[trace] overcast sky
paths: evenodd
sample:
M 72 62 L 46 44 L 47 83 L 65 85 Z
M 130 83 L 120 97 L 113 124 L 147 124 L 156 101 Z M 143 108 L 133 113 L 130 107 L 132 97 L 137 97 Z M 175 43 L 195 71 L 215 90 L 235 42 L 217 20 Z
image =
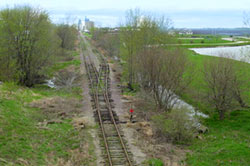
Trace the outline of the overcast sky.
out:
M 174 27 L 180 28 L 185 27 L 190 28 L 223 27 L 243 27 L 243 12 L 250 12 L 250 0 L 0 0 L 0 8 L 9 7 L 16 5 L 24 5 L 28 4 L 32 6 L 39 7 L 47 10 L 50 14 L 53 21 L 58 22 L 62 21 L 66 16 L 70 16 L 76 20 L 80 18 L 84 18 L 86 16 L 95 21 L 98 26 L 115 26 L 119 24 L 124 16 L 126 10 L 132 8 L 139 8 L 143 11 L 154 13 L 154 14 L 165 15 L 174 21 Z

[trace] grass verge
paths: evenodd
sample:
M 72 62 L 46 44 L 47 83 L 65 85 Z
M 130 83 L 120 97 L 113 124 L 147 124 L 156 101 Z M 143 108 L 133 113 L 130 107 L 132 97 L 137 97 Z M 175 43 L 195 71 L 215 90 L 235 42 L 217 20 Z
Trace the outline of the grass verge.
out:
M 250 134 L 249 136 L 250 130 L 250 110 L 240 110 L 231 112 L 230 117 L 222 121 L 218 121 L 216 117 L 205 120 L 205 125 L 209 126 L 209 133 L 205 134 L 202 140 L 198 140 L 190 147 L 193 152 L 187 156 L 187 165 L 198 166 L 248 166 L 250 162 Z
M 76 129 L 73 125 L 73 117 L 77 115 L 72 112 L 70 116 L 66 116 L 59 119 L 52 119 L 52 112 L 58 116 L 62 110 L 65 115 L 65 108 L 61 107 L 56 108 L 55 105 L 63 105 L 64 103 L 49 104 L 43 109 L 41 108 L 31 107 L 31 104 L 37 101 L 42 101 L 51 102 L 55 99 L 61 99 L 59 101 L 75 101 L 76 103 L 72 105 L 72 110 L 81 109 L 82 93 L 81 88 L 77 87 L 70 89 L 72 90 L 64 89 L 56 90 L 43 85 L 38 85 L 32 88 L 21 87 L 13 83 L 3 83 L 0 87 L 0 165 L 31 165 L 37 166 L 48 165 L 50 166 L 55 165 L 59 166 L 66 165 L 74 166 L 83 165 L 94 165 L 96 159 L 94 151 L 93 139 L 90 134 L 91 127 L 87 127 L 83 129 Z M 79 54 L 74 53 L 74 60 L 60 62 L 55 65 L 51 73 L 54 73 L 59 70 L 64 69 L 72 65 L 76 67 L 80 65 L 77 59 Z M 40 102 L 42 104 L 46 105 L 46 103 Z M 46 123 L 51 121 L 54 123 Z

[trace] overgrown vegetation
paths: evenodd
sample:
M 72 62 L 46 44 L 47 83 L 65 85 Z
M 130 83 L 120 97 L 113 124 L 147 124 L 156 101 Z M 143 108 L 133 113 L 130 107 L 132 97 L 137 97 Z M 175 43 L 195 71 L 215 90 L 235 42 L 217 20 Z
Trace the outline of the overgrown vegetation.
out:
M 61 48 L 65 50 L 65 49 L 68 50 L 73 50 L 75 46 L 75 42 L 77 39 L 77 32 L 78 34 L 76 27 L 73 26 L 75 25 L 71 25 L 71 26 L 67 24 L 60 24 L 56 26 L 56 33 L 60 39 L 61 40 L 60 45 Z
M 0 69 L 0 138 L 0 165 L 55 165 L 59 166 L 64 165 L 92 165 L 96 159 L 94 151 L 94 147 L 92 138 L 89 132 L 94 126 L 76 126 L 75 119 L 82 115 L 82 90 L 79 84 L 81 80 L 81 76 L 79 73 L 81 63 L 78 50 L 76 48 L 78 43 L 77 38 L 77 32 L 74 27 L 65 24 L 57 25 L 52 24 L 47 13 L 42 10 L 29 7 L 14 7 L 0 11 Z M 42 84 L 48 78 L 52 79 L 56 87 L 52 88 Z
M 30 87 L 39 82 L 43 79 L 44 75 L 43 71 L 47 64 L 51 56 L 55 51 L 56 44 L 55 35 L 54 36 L 52 25 L 46 12 L 41 10 L 28 7 L 17 7 L 10 9 L 3 9 L 0 13 L 0 56 L 1 71 L 0 76 L 1 80 L 16 81 L 20 84 Z
M 168 113 L 156 115 L 152 117 L 152 119 L 156 126 L 156 130 L 158 136 L 168 142 L 169 142 L 186 144 L 191 143 L 197 134 L 197 130 L 194 125 L 196 124 L 195 120 L 194 118 L 190 118 L 189 112 L 190 111 L 185 108 L 181 108 L 179 109 L 175 109 Z
M 106 50 L 106 52 L 107 56 L 112 57 L 118 57 L 119 55 L 119 49 L 120 41 L 119 34 L 115 32 L 109 32 L 109 30 L 108 29 L 94 28 L 92 32 L 93 33 L 92 38 L 95 42 L 96 40 L 96 46 L 101 48 L 105 50 Z
M 57 56 L 61 56 L 65 51 L 74 49 L 75 42 L 77 38 L 77 30 L 72 26 L 62 24 L 60 25 L 53 25 L 46 11 L 37 8 L 33 8 L 28 6 L 21 7 L 7 8 L 0 11 L 0 60 L 0 81 L 13 81 L 25 86 L 31 87 L 38 83 L 42 83 L 48 76 L 46 72 L 48 67 L 52 65 Z

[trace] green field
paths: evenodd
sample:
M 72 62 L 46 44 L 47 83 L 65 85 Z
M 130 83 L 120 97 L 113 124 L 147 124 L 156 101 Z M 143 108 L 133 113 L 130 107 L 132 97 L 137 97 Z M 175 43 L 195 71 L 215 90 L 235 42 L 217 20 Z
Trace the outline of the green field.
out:
M 233 40 L 233 41 L 224 40 L 221 38 L 229 38 L 230 36 L 212 35 L 199 35 L 195 34 L 197 35 L 181 35 L 177 36 L 177 38 L 176 43 L 172 43 L 175 44 L 177 44 L 182 47 L 187 48 L 192 48 L 209 47 L 228 46 L 235 46 L 250 45 L 250 39 L 247 39 L 238 37 L 234 37 Z M 239 41 L 243 43 L 236 43 Z
M 202 72 L 204 68 L 204 62 L 210 60 L 214 60 L 219 57 L 214 57 L 202 55 L 197 54 L 192 51 L 188 51 L 188 56 L 190 60 L 194 65 L 195 74 L 194 79 L 189 88 L 189 90 L 182 94 L 180 94 L 184 100 L 200 110 L 210 115 L 210 119 L 204 120 L 204 124 L 209 128 L 209 132 L 203 135 L 203 138 L 200 140 L 197 139 L 190 147 L 192 153 L 188 155 L 187 160 L 187 164 L 191 166 L 209 166 L 213 165 L 217 166 L 248 166 L 250 162 L 250 109 L 240 110 L 235 110 L 227 114 L 225 121 L 219 121 L 217 114 L 213 108 L 206 102 L 206 95 L 207 90 L 204 85 L 205 85 Z M 239 74 L 243 74 L 244 79 L 249 79 L 250 75 L 250 64 L 234 61 L 239 69 Z M 247 91 L 243 94 L 248 97 L 246 97 L 246 103 L 250 104 L 250 92 Z M 249 86 L 249 82 L 247 82 L 245 86 Z
M 211 111 L 208 104 L 206 102 L 205 104 L 207 90 L 205 86 L 204 75 L 203 73 L 204 69 L 204 63 L 208 61 L 212 61 L 218 59 L 219 57 L 208 56 L 204 55 L 200 55 L 191 50 L 187 50 L 188 59 L 189 59 L 192 64 L 192 69 L 194 72 L 189 75 L 193 77 L 193 78 L 191 83 L 186 92 L 180 95 L 184 100 L 192 105 L 193 105 L 199 109 L 204 111 L 206 113 L 211 113 Z M 235 67 L 239 69 L 237 72 L 240 76 L 246 83 L 245 86 L 249 87 L 248 83 L 250 79 L 250 64 L 243 62 L 232 60 L 234 62 L 235 66 Z M 246 103 L 250 104 L 250 93 L 249 91 L 245 91 L 243 95 L 245 95 L 247 100 Z
M 216 43 L 231 43 L 231 41 L 223 40 L 221 36 L 200 36 L 196 37 L 192 37 L 188 38 L 182 37 L 184 38 L 178 38 L 178 43 L 185 44 L 201 44 Z

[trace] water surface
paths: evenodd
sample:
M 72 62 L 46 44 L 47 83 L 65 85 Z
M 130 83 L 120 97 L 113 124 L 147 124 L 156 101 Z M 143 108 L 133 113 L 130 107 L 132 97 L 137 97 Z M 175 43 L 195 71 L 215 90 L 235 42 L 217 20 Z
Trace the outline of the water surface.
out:
M 189 50 L 192 50 L 199 54 L 213 56 L 220 57 L 222 55 L 229 55 L 231 59 L 242 61 L 250 63 L 250 45 L 248 45 L 246 46 L 227 47 L 223 47 L 205 48 L 193 48 Z

